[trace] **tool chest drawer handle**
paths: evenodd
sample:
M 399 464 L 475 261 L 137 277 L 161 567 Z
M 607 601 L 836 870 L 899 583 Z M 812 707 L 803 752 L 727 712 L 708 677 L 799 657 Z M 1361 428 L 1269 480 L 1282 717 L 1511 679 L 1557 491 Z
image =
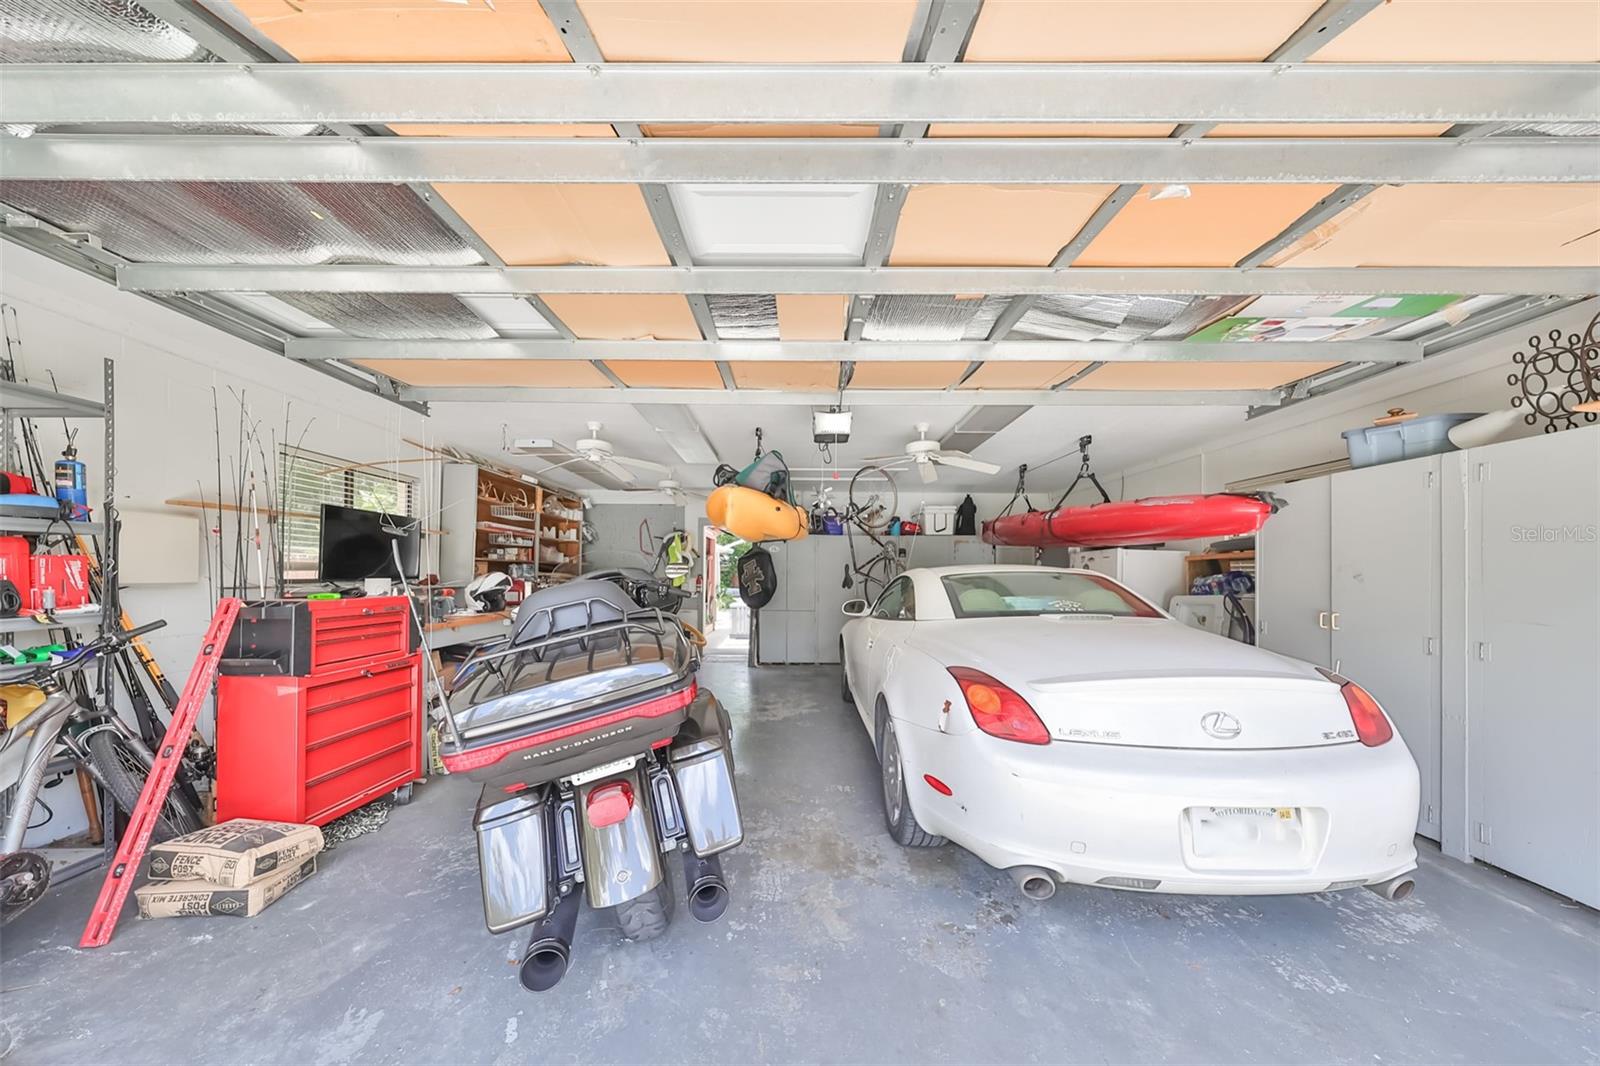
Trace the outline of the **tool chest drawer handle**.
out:
M 396 714 L 351 728 L 306 745 L 306 751 L 313 751 L 382 727 L 410 719 L 414 715 L 409 711 L 404 711 Z
M 349 764 L 327 772 L 306 781 L 305 788 L 310 788 L 349 773 L 361 767 L 411 747 L 412 741 L 406 740 L 370 754 Z
M 310 715 L 377 699 L 384 696 L 407 691 L 411 688 L 409 681 L 401 684 L 373 691 L 360 693 L 327 703 L 307 706 L 306 713 Z

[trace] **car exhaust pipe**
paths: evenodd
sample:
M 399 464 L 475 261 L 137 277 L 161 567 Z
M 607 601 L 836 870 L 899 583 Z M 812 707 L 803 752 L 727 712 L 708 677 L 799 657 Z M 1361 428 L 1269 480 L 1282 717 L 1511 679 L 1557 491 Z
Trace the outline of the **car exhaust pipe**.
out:
M 571 961 L 571 944 L 574 934 L 581 898 L 580 892 L 572 891 L 560 899 L 551 912 L 532 926 L 532 933 L 519 970 L 519 980 L 526 989 L 535 992 L 547 991 L 559 983 L 567 971 Z
M 1049 899 L 1055 894 L 1057 883 L 1054 875 L 1045 869 L 1029 866 L 1018 866 L 1007 870 L 1019 889 L 1026 898 L 1036 901 L 1044 901 Z
M 720 860 L 717 856 L 703 858 L 688 852 L 685 856 L 685 868 L 688 908 L 693 918 L 702 923 L 710 923 L 719 919 L 726 910 L 730 900 L 729 892 L 723 877 Z
M 1408 873 L 1381 883 L 1369 884 L 1364 887 L 1392 902 L 1399 902 L 1410 896 L 1415 887 L 1414 878 Z

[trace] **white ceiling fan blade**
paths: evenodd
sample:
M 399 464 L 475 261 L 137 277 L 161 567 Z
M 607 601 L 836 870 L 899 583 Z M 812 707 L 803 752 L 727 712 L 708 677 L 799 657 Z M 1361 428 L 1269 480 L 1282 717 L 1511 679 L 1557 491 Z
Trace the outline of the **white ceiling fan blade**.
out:
M 636 479 L 633 473 L 609 456 L 595 460 L 595 465 L 601 470 L 618 481 L 631 485 Z
M 650 460 L 614 454 L 609 457 L 614 462 L 647 470 L 651 470 L 664 474 L 670 474 L 672 470 L 669 466 Z
M 557 470 L 569 465 L 580 462 L 585 461 L 587 457 L 583 455 L 573 455 L 559 462 L 550 464 L 540 471 L 540 473 Z
M 916 464 L 920 478 L 923 483 L 932 483 L 936 482 L 938 478 L 937 469 L 933 462 L 920 462 Z
M 892 462 L 903 462 L 908 458 L 903 452 L 890 455 L 885 455 L 866 457 L 861 460 L 862 464 L 884 464 Z
M 936 462 L 989 475 L 998 473 L 1002 469 L 999 465 L 976 459 L 964 452 L 956 451 L 946 451 L 935 454 L 932 458 Z

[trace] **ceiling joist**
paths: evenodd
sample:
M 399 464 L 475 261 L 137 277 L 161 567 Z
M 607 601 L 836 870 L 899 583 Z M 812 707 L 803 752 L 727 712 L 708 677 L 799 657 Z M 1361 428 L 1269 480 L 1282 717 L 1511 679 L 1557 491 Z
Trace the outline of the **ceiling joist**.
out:
M 0 137 L 0 173 L 13 180 L 373 183 L 571 183 L 586 184 L 771 183 L 1043 184 L 1600 183 L 1600 137 L 1419 138 L 1253 138 L 1205 139 L 995 138 L 902 140 L 849 138 L 675 139 L 556 139 L 425 137 L 364 138 L 98 134 L 45 134 L 24 138 Z
M 1104 123 L 1583 122 L 1600 110 L 1600 85 L 1584 64 L 1313 64 L 1265 63 L 955 64 L 579 64 L 378 63 L 258 64 L 161 63 L 97 64 L 90 79 L 78 64 L 9 65 L 0 123 L 323 124 L 462 123 L 849 123 L 890 124 L 947 122 Z
M 1113 406 L 1117 407 L 1200 406 L 1271 407 L 1283 402 L 1285 390 L 987 390 L 967 389 L 950 391 L 851 389 L 841 392 L 751 389 L 637 388 L 613 389 L 494 387 L 444 387 L 401 388 L 400 398 L 413 402 L 538 403 L 590 406 L 608 404 L 628 405 L 761 406 L 826 407 L 842 403 L 851 408 L 929 406 L 968 408 L 982 406 Z
M 401 340 L 334 337 L 311 337 L 286 340 L 285 354 L 297 360 L 648 360 L 735 360 L 747 362 L 804 362 L 850 360 L 855 362 L 992 361 L 1043 362 L 1089 360 L 1108 362 L 1294 363 L 1336 360 L 1381 363 L 1410 363 L 1423 357 L 1421 347 L 1416 342 L 1373 340 L 1302 341 L 1284 340 L 1265 344 L 1173 341 L 906 341 L 790 341 L 742 340 L 696 341 L 639 340 L 615 341 L 515 338 L 472 340 Z
M 1600 291 L 1600 268 L 1529 267 L 1149 268 L 1056 267 L 1037 268 L 796 266 L 680 267 L 416 267 L 363 264 L 299 266 L 131 264 L 118 269 L 117 287 L 132 292 L 279 292 L 528 295 L 572 293 L 723 295 L 756 294 L 831 294 L 896 295 L 980 293 L 990 295 L 1170 295 L 1179 296 L 1473 294 L 1490 292 L 1583 295 Z

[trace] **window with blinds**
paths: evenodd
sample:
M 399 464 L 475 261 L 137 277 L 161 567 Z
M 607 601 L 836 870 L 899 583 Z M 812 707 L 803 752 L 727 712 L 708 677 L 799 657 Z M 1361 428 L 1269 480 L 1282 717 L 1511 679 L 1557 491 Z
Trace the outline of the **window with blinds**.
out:
M 302 449 L 283 447 L 280 453 L 279 489 L 283 496 L 283 514 L 279 534 L 283 543 L 286 581 L 313 580 L 318 578 L 321 505 L 331 504 L 376 511 L 398 516 L 415 517 L 415 479 L 369 469 L 348 469 L 349 461 Z

